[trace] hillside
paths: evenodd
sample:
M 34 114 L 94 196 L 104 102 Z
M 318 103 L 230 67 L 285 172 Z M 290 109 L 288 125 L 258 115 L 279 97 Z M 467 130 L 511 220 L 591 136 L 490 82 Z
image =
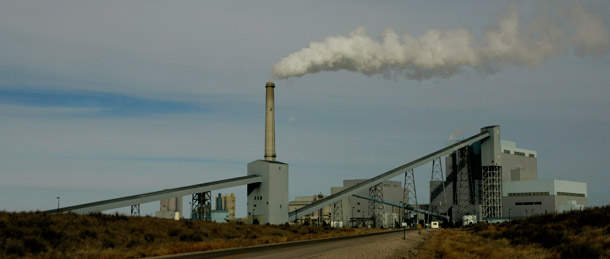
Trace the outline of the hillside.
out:
M 359 234 L 374 231 L 369 229 L 334 228 L 282 225 L 278 226 L 252 225 L 233 223 L 219 223 L 185 220 L 178 221 L 148 217 L 130 217 L 119 215 L 93 214 L 87 215 L 65 214 L 49 214 L 37 212 L 19 213 L 0 212 L 0 258 L 11 258 L 29 256 L 60 258 L 66 257 L 79 258 L 85 257 L 108 258 L 131 258 L 162 255 L 273 243 Z
M 548 214 L 531 217 L 498 224 L 489 224 L 481 223 L 458 229 L 451 229 L 439 231 L 422 249 L 424 252 L 418 258 L 434 258 L 440 256 L 444 258 L 583 258 L 610 258 L 610 206 L 606 206 L 559 214 Z

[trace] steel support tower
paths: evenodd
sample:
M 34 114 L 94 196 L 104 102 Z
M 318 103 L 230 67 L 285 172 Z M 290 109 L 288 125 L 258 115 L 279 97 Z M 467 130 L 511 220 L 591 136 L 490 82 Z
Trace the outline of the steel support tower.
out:
M 472 204 L 471 195 L 471 179 L 469 162 L 469 145 L 458 150 L 457 154 L 457 179 L 456 184 L 455 199 L 457 207 L 457 212 L 456 216 L 459 218 L 464 215 Z
M 438 200 L 438 203 L 434 204 L 433 203 L 431 199 L 430 204 L 430 210 L 433 212 L 439 213 L 440 212 L 440 208 L 444 206 L 446 207 L 448 205 L 447 202 L 447 197 L 445 187 L 445 176 L 443 173 L 442 166 L 441 157 L 437 157 L 439 158 L 434 159 L 432 165 L 431 181 L 439 181 L 442 186 L 443 197 L 443 201 Z
M 412 169 L 406 171 L 404 177 L 404 183 L 405 187 L 404 190 L 403 197 L 405 196 L 404 193 L 406 193 L 407 202 L 406 205 L 409 206 L 419 209 L 418 206 L 417 196 L 415 184 L 414 174 L 414 170 Z M 419 219 L 419 213 L 415 212 L 409 211 L 407 219 L 411 219 L 411 214 L 415 213 L 416 219 L 416 224 L 418 223 Z
M 140 216 L 140 204 L 135 204 L 137 205 L 131 205 L 131 216 Z
M 196 193 L 192 195 L 192 204 L 193 208 L 192 215 L 192 219 L 204 220 L 211 221 L 211 193 L 209 190 L 208 192 Z
M 369 201 L 368 205 L 369 215 L 371 218 L 373 227 L 378 228 L 385 225 L 384 210 L 384 204 L 379 202 L 373 201 Z M 383 201 L 383 182 L 381 182 L 369 188 L 369 196 Z
M 401 219 L 401 224 L 404 223 L 406 223 L 408 220 L 407 214 L 408 212 L 404 208 L 406 205 L 408 201 L 408 194 L 406 186 L 407 185 L 406 176 L 406 171 L 405 173 L 405 179 L 403 183 L 403 197 L 401 203 L 401 215 L 400 213 Z
M 502 171 L 500 166 L 482 166 L 482 183 L 483 193 L 482 201 L 483 218 L 498 218 L 502 216 Z
M 343 206 L 342 201 L 344 200 L 340 200 L 338 201 L 333 203 L 333 211 L 332 216 L 331 223 L 333 227 L 342 227 L 344 226 L 343 215 Z M 341 226 L 337 225 L 337 222 L 341 221 Z

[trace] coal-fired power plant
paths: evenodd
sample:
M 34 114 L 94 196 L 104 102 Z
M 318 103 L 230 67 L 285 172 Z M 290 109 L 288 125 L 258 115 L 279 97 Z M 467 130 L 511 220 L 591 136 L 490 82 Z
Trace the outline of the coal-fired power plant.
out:
M 276 161 L 275 146 L 275 135 L 274 112 L 274 92 L 275 84 L 272 82 L 268 82 L 266 85 L 266 102 L 265 125 L 265 152 L 264 159 L 268 161 Z
M 143 203 L 192 195 L 192 206 L 191 215 L 193 219 L 211 220 L 211 191 L 247 184 L 247 222 L 251 224 L 284 224 L 288 222 L 295 222 L 327 207 L 331 214 L 327 217 L 332 226 L 346 226 L 357 222 L 363 222 L 372 227 L 391 227 L 405 221 L 420 222 L 420 214 L 447 222 L 455 223 L 477 220 L 504 220 L 507 214 L 510 221 L 511 215 L 524 216 L 519 213 L 526 205 L 525 215 L 534 213 L 534 208 L 538 211 L 559 211 L 586 206 L 586 184 L 566 181 L 536 182 L 537 178 L 536 153 L 519 148 L 500 138 L 500 125 L 483 127 L 480 133 L 460 141 L 454 142 L 434 152 L 368 179 L 360 179 L 356 183 L 336 189 L 330 195 L 289 211 L 290 206 L 288 198 L 289 184 L 289 164 L 276 161 L 275 140 L 275 127 L 274 82 L 267 82 L 265 86 L 266 95 L 265 106 L 265 149 L 263 158 L 249 163 L 247 167 L 247 175 L 233 178 L 118 198 L 49 210 L 48 213 L 70 212 L 83 214 L 131 206 L 132 215 L 139 215 L 139 206 Z M 413 169 L 431 162 L 433 166 L 432 179 L 430 185 L 430 211 L 418 207 Z M 385 199 L 383 188 L 391 179 L 404 174 L 405 178 L 402 195 L 388 195 Z M 368 203 L 368 212 L 366 218 L 361 213 L 358 219 L 353 212 L 352 195 L 361 200 L 355 201 Z M 440 171 L 435 179 L 435 161 L 440 165 L 441 158 L 446 156 L 449 175 L 445 178 Z M 403 211 L 401 216 L 394 216 L 397 207 Z M 392 197 L 402 197 L 402 201 L 386 200 Z M 394 207 L 386 213 L 385 204 Z M 415 212 L 405 214 L 405 210 Z

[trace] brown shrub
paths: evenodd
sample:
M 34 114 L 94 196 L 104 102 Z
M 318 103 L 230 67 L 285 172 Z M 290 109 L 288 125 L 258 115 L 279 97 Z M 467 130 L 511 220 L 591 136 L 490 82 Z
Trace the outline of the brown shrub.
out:
M 227 223 L 223 224 L 208 222 L 184 220 L 178 221 L 148 217 L 129 217 L 117 214 L 111 215 L 97 213 L 88 215 L 64 214 L 47 214 L 38 212 L 22 213 L 14 213 L 0 212 L 0 258 L 12 257 L 77 258 L 112 258 L 123 257 L 132 258 L 163 255 L 181 252 L 193 252 L 214 249 L 264 244 L 356 234 L 374 231 L 370 229 L 359 229 L 295 226 L 286 224 L 277 226 L 269 225 L 249 225 L 238 223 Z
M 482 237 L 498 240 L 503 239 L 509 240 L 511 244 L 538 244 L 543 247 L 550 249 L 555 253 L 567 258 L 587 258 L 610 257 L 610 226 L 610 206 L 589 208 L 581 211 L 575 211 L 559 214 L 547 214 L 516 220 L 495 225 L 480 224 L 465 228 Z

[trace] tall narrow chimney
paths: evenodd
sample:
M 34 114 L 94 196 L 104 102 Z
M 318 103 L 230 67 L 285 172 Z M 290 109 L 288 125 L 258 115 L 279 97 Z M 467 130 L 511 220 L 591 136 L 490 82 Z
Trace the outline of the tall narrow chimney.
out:
M 265 152 L 264 159 L 268 161 L 276 161 L 275 144 L 275 139 L 274 116 L 274 88 L 275 86 L 273 82 L 267 82 L 266 87 L 266 102 L 265 125 Z

